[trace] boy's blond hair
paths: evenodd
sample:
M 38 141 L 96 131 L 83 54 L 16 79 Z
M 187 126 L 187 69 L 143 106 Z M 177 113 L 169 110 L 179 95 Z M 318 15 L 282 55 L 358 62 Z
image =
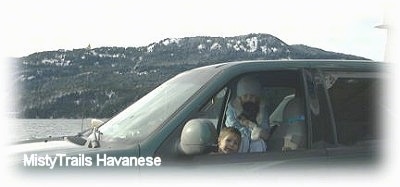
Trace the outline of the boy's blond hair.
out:
M 218 138 L 218 142 L 219 142 L 226 136 L 230 134 L 232 134 L 236 136 L 238 138 L 239 142 L 239 146 L 240 146 L 241 138 L 241 132 L 237 129 L 233 127 L 226 127 L 222 128 L 222 129 Z

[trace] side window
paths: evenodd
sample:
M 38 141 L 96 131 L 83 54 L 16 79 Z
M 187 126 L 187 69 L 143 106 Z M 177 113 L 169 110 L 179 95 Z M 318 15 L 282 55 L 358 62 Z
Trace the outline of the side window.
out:
M 377 93 L 378 79 L 371 77 L 363 77 L 363 73 L 355 73 L 351 74 L 347 73 L 325 73 L 326 80 L 329 80 L 328 84 L 328 91 L 332 106 L 333 113 L 335 120 L 337 133 L 338 143 L 344 145 L 352 145 L 360 142 L 377 138 L 377 131 L 376 127 L 377 121 Z
M 218 138 L 221 132 L 223 127 L 231 127 L 240 132 L 240 143 L 237 152 L 242 153 L 279 151 L 280 152 L 290 150 L 303 150 L 306 148 L 307 136 L 304 109 L 304 92 L 303 83 L 301 77 L 301 71 L 290 70 L 284 71 L 253 72 L 244 74 L 234 77 L 220 90 L 203 103 L 194 111 L 191 114 L 181 127 L 177 128 L 174 132 L 161 146 L 156 153 L 159 155 L 168 156 L 172 159 L 179 159 L 187 156 L 202 155 L 207 155 L 209 149 L 203 152 L 203 148 L 210 147 L 216 148 L 215 142 L 220 149 L 223 145 L 218 144 L 217 139 L 211 140 L 212 139 L 203 140 L 209 137 L 213 137 Z M 202 122 L 206 121 L 210 127 L 214 125 L 216 133 L 208 133 L 208 129 L 200 128 L 196 128 L 195 125 L 205 126 Z M 193 153 L 189 151 L 190 146 L 198 146 L 190 150 L 200 150 L 200 152 Z M 190 131 L 186 128 L 189 122 L 193 122 L 193 119 L 200 123 L 192 123 L 190 126 Z M 182 150 L 171 149 L 177 147 Z M 238 82 L 247 83 L 241 85 Z
M 211 98 L 200 110 L 194 117 L 195 118 L 203 118 L 211 121 L 214 125 L 216 129 L 217 129 L 222 120 L 221 118 L 224 110 L 224 106 L 226 99 L 227 89 L 228 91 L 227 87 L 224 87 L 224 88 Z
M 303 150 L 306 146 L 307 137 L 304 110 L 304 91 L 300 71 L 295 71 L 279 71 L 257 72 L 245 74 L 236 77 L 232 84 L 232 96 L 228 102 L 225 125 L 228 127 L 234 127 L 240 130 L 242 135 L 241 146 L 238 152 L 257 152 L 272 151 Z M 257 137 L 254 126 L 265 131 Z

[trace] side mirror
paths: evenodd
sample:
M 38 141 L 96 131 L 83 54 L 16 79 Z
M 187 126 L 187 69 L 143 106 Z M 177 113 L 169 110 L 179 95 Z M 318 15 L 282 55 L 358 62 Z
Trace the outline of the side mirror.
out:
M 211 152 L 216 147 L 217 137 L 217 133 L 215 128 L 213 124 L 210 120 L 204 119 L 192 119 L 186 123 L 182 131 L 181 135 L 180 144 L 180 148 L 183 153 L 187 155 L 205 154 Z

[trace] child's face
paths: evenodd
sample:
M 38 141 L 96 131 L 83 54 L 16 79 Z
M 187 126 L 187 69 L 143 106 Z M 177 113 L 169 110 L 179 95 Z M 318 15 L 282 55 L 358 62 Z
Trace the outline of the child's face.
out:
M 229 134 L 224 137 L 223 137 L 219 143 L 219 151 L 225 153 L 233 153 L 238 152 L 240 140 L 239 139 L 236 135 L 232 134 Z

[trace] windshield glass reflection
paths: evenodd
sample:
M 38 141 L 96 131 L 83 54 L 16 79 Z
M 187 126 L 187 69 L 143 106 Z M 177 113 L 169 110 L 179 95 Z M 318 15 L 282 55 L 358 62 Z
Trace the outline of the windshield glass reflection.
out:
M 102 134 L 102 139 L 105 141 L 138 141 L 144 139 L 160 126 L 209 80 L 215 75 L 216 71 L 211 71 L 208 69 L 202 68 L 183 73 L 176 76 L 158 87 L 130 106 L 110 120 L 99 129 Z

